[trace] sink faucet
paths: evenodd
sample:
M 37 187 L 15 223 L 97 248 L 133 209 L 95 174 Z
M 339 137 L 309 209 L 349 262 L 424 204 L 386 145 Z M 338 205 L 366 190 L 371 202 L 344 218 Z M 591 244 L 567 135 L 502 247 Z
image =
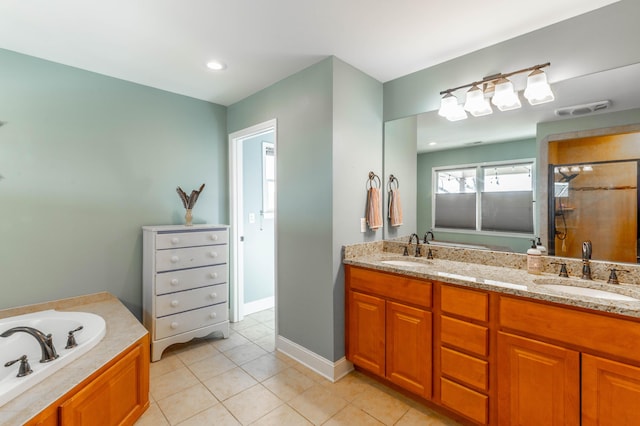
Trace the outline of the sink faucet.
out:
M 404 256 L 408 255 L 408 247 L 411 246 L 412 242 L 415 236 L 416 248 L 414 253 L 416 257 L 420 257 L 422 256 L 419 245 L 420 241 L 419 236 L 415 233 L 413 233 L 409 238 L 408 246 L 405 247 L 405 251 Z
M 583 264 L 582 271 L 582 279 L 587 280 L 592 280 L 590 265 L 590 261 L 592 253 L 592 244 L 590 240 L 588 240 L 583 242 L 582 249 L 582 260 Z
M 434 236 L 433 232 L 430 230 L 425 233 L 423 239 L 423 243 L 427 244 L 429 243 L 428 236 L 431 235 L 431 241 L 433 241 L 435 237 Z
M 14 327 L 0 334 L 0 337 L 9 337 L 17 332 L 24 332 L 34 337 L 38 342 L 41 348 L 41 352 L 42 354 L 40 362 L 45 363 L 54 360 L 59 356 L 54 347 L 51 334 L 46 335 L 42 332 L 34 328 L 25 326 L 21 326 L 17 327 Z

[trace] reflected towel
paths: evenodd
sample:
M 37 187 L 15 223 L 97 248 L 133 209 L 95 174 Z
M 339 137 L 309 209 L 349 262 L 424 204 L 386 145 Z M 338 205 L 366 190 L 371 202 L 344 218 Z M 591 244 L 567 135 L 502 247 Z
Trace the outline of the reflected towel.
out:
M 391 226 L 399 226 L 403 224 L 403 219 L 402 206 L 399 192 L 399 188 L 389 190 L 389 209 L 388 215 Z
M 368 189 L 367 196 L 366 217 L 367 223 L 370 229 L 374 231 L 382 227 L 381 203 L 380 192 L 379 188 L 372 187 Z

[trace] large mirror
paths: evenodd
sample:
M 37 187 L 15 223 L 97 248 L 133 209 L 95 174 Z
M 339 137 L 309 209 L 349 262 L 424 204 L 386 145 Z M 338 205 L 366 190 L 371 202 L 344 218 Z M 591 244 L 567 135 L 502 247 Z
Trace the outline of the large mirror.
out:
M 637 188 L 636 172 L 630 177 L 618 160 L 627 160 L 635 165 L 640 157 L 640 86 L 634 83 L 640 80 L 640 64 L 634 64 L 568 80 L 552 85 L 557 98 L 563 101 L 532 107 L 523 106 L 522 110 L 469 119 L 464 122 L 449 122 L 433 111 L 385 123 L 385 172 L 399 169 L 396 147 L 403 146 L 398 140 L 398 129 L 415 128 L 416 164 L 416 207 L 415 230 L 406 229 L 404 234 L 390 228 L 385 234 L 387 238 L 416 232 L 420 235 L 432 229 L 438 240 L 485 246 L 495 249 L 524 253 L 529 246 L 531 238 L 538 235 L 553 255 L 579 258 L 582 239 L 592 239 L 594 247 L 593 258 L 621 262 L 635 262 L 637 258 L 638 225 Z M 533 233 L 468 232 L 434 227 L 433 182 L 434 169 L 450 166 L 516 161 L 535 159 L 536 189 L 534 208 L 535 227 Z M 583 211 L 598 212 L 594 215 L 619 225 L 607 232 L 604 227 L 587 220 L 578 221 L 577 206 L 563 204 L 564 210 L 558 207 L 563 201 L 554 196 L 560 185 L 556 185 L 561 174 L 549 172 L 550 163 L 554 169 L 589 164 L 597 169 L 587 182 L 585 173 L 573 179 L 567 194 L 590 195 L 591 201 L 572 199 L 572 203 L 590 204 Z M 607 134 L 626 134 L 617 142 L 625 153 L 624 158 L 615 157 L 613 166 L 604 164 L 606 158 L 600 150 L 586 148 L 578 155 L 576 150 L 561 147 L 573 147 L 579 139 L 599 143 Z M 609 197 L 614 191 L 589 191 L 588 188 L 603 188 L 608 186 L 625 187 L 634 197 L 623 200 Z M 601 100 L 609 101 L 602 110 L 577 110 L 580 106 Z M 557 115 L 555 109 L 575 105 L 573 112 L 564 116 Z M 624 218 L 621 205 L 627 205 Z M 559 151 L 565 151 L 564 156 L 556 156 Z M 592 180 L 601 175 L 600 183 Z M 622 250 L 609 250 L 622 245 Z M 572 215 L 566 207 L 574 208 Z M 568 239 L 566 227 L 571 228 Z M 394 143 L 386 143 L 388 137 Z M 622 183 L 621 176 L 627 176 Z
M 572 257 L 581 255 L 581 240 L 592 239 L 594 259 L 635 262 L 638 254 L 638 161 L 640 154 L 640 52 L 632 41 L 638 38 L 640 31 L 635 18 L 640 12 L 640 3 L 632 0 L 621 0 L 599 9 L 447 61 L 385 85 L 385 107 L 384 176 L 392 174 L 400 179 L 402 188 L 412 189 L 406 181 L 415 179 L 415 192 L 402 192 L 407 211 L 413 208 L 407 198 L 415 195 L 415 216 L 405 215 L 404 225 L 393 228 L 385 221 L 384 238 L 391 238 L 417 232 L 420 236 L 434 227 L 434 172 L 448 167 L 471 166 L 457 173 L 435 175 L 476 179 L 473 185 L 459 185 L 460 192 L 476 190 L 479 195 L 486 179 L 508 179 L 508 162 L 533 161 L 532 209 L 533 233 L 434 229 L 436 240 L 482 246 L 524 253 L 530 245 L 530 238 L 537 235 L 554 255 Z M 545 71 L 555 95 L 555 102 L 530 106 L 521 95 L 522 108 L 454 122 L 448 121 L 437 114 L 441 91 L 468 83 L 499 72 L 504 73 L 547 62 L 551 64 Z M 610 156 L 607 151 L 613 146 L 607 135 L 622 135 L 617 143 L 621 149 L 631 150 L 623 156 Z M 517 90 L 522 91 L 527 81 L 525 75 L 512 78 Z M 527 165 L 515 168 L 514 172 L 527 179 Z M 525 220 L 513 225 L 505 220 L 503 226 L 529 226 Z M 498 210 L 505 215 L 505 202 L 501 199 Z M 476 218 L 483 215 L 476 202 Z M 519 215 L 530 214 L 522 209 L 515 209 Z M 622 254 L 611 255 L 622 245 Z M 455 92 L 464 101 L 465 92 Z M 616 228 L 608 228 L 607 224 L 616 222 Z M 588 139 L 587 148 L 579 147 Z

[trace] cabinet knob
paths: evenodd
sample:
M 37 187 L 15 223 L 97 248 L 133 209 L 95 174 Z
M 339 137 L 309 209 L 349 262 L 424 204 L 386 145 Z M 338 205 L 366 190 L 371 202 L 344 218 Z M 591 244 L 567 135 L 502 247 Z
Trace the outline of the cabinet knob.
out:
M 211 250 L 210 255 L 212 258 L 216 258 L 218 257 L 218 253 L 216 251 L 212 251 Z
M 170 284 L 173 286 L 177 286 L 179 284 L 179 280 L 176 278 L 174 278 L 170 280 Z
M 170 261 L 173 263 L 177 263 L 179 261 L 179 257 L 174 255 L 174 256 L 171 257 Z
M 213 278 L 214 279 L 218 277 L 218 274 L 216 272 L 212 272 L 209 274 L 210 278 Z
M 177 307 L 179 305 L 179 301 L 178 300 L 175 300 L 171 301 L 170 305 L 173 307 Z
M 218 240 L 218 235 L 216 234 L 211 234 L 210 237 L 211 240 L 216 241 Z
M 216 299 L 217 297 L 217 293 L 213 292 L 212 294 L 211 292 L 211 296 L 210 294 L 211 299 Z
M 172 329 L 176 329 L 178 326 L 179 325 L 178 322 L 173 322 L 170 324 L 170 328 Z
M 174 245 L 179 243 L 180 239 L 178 237 L 174 237 L 171 239 L 171 243 L 174 244 Z
M 212 319 L 214 319 L 218 316 L 217 315 L 215 312 L 211 312 L 213 313 L 210 313 L 209 317 Z

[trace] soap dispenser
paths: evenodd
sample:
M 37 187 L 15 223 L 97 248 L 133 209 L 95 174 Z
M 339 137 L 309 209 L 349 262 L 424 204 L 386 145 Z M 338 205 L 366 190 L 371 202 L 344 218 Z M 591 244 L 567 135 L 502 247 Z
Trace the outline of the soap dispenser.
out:
M 536 246 L 536 247 L 541 253 L 541 255 L 547 255 L 548 252 L 545 246 L 542 245 L 540 237 L 537 237 Z
M 532 239 L 532 246 L 527 251 L 527 269 L 528 273 L 538 275 L 542 274 L 542 255 L 541 251 L 537 248 L 535 239 Z

